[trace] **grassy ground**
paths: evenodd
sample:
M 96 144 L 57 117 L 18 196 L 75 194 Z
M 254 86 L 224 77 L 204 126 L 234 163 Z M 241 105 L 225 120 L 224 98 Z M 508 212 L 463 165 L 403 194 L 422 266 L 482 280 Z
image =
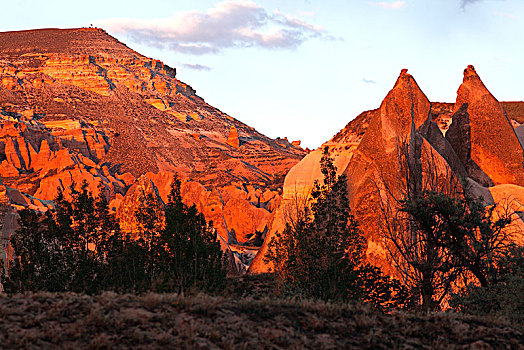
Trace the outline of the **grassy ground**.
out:
M 169 294 L 150 294 L 142 296 L 122 295 L 107 293 L 95 297 L 68 293 L 58 294 L 39 293 L 33 294 L 0 297 L 0 348 L 27 348 L 44 349 L 57 347 L 75 349 L 89 348 L 98 349 L 128 348 L 219 349 L 286 349 L 290 348 L 333 349 L 345 348 L 394 349 L 440 348 L 445 349 L 461 348 L 472 349 L 524 348 L 524 335 L 522 331 L 508 326 L 500 321 L 448 313 L 425 315 L 401 313 L 382 314 L 358 305 L 335 305 L 316 302 L 275 299 L 260 299 L 244 298 L 237 300 L 230 297 L 213 297 L 202 295 L 186 297 Z

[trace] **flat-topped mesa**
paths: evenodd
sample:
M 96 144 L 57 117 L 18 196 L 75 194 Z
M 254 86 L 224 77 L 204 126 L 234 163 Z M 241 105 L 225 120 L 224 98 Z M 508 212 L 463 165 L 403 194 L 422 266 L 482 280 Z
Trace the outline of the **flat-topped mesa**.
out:
M 196 204 L 208 221 L 213 220 L 221 241 L 245 243 L 256 230 L 263 232 L 280 198 L 279 189 L 282 176 L 305 155 L 306 151 L 269 138 L 207 103 L 188 85 L 176 79 L 176 70 L 157 60 L 143 56 L 98 28 L 67 29 L 53 29 L 0 33 L 0 175 L 6 186 L 27 193 L 28 202 L 55 199 L 58 186 L 66 190 L 74 180 L 78 185 L 85 179 L 93 192 L 102 184 L 111 204 L 111 210 L 116 211 L 124 229 L 137 231 L 133 215 L 143 191 L 134 184 L 135 179 L 150 189 L 157 185 L 161 196 L 169 190 L 165 174 L 177 174 L 182 179 L 191 179 L 190 191 L 181 190 L 187 204 Z M 164 174 L 160 176 L 149 176 L 149 182 L 141 175 Z
M 276 174 L 284 173 L 304 155 L 304 151 L 295 147 L 284 148 L 276 141 L 268 138 L 206 103 L 191 87 L 175 78 L 176 70 L 159 61 L 141 55 L 101 30 L 94 28 L 75 29 L 47 29 L 0 33 L 0 108 L 7 108 L 11 114 L 31 109 L 40 122 L 83 119 L 103 129 L 111 146 L 101 161 L 120 165 L 120 172 L 130 172 L 136 177 L 151 171 L 177 171 L 180 175 L 205 178 L 206 185 L 228 184 L 230 177 L 236 178 L 230 167 L 242 172 L 244 177 L 250 181 L 267 181 Z M 217 143 L 227 146 L 227 139 L 231 126 L 235 126 L 228 148 L 216 147 Z M 239 159 L 253 167 L 237 167 Z M 273 160 L 267 162 L 267 155 Z M 193 137 L 196 132 L 200 137 Z
M 485 186 L 489 186 L 506 183 L 524 186 L 524 152 L 512 126 L 501 105 L 485 86 L 471 64 L 464 71 L 464 79 L 458 90 L 452 122 L 446 136 L 464 165 L 470 177 Z
M 100 28 L 80 28 L 68 29 L 46 28 L 47 29 L 28 30 L 4 32 L 0 33 L 0 55 L 13 55 L 17 56 L 26 55 L 38 55 L 51 53 L 83 55 L 106 53 L 116 55 L 129 54 L 130 50 L 138 57 L 145 57 L 135 52 Z

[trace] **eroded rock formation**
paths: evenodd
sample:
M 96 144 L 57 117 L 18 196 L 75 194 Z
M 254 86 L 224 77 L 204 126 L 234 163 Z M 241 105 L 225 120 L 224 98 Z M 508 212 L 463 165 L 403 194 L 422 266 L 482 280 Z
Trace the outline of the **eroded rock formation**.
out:
M 24 201 L 44 210 L 56 195 L 58 186 L 65 189 L 74 183 L 88 182 L 90 190 L 97 193 L 100 183 L 110 199 L 112 207 L 122 219 L 124 229 L 131 230 L 137 226 L 129 216 L 136 206 L 141 187 L 156 191 L 165 203 L 173 174 L 177 173 L 184 182 L 184 198 L 198 206 L 208 219 L 214 221 L 219 235 L 227 243 L 245 243 L 256 229 L 263 231 L 279 197 L 282 178 L 304 155 L 305 151 L 281 140 L 273 140 L 208 104 L 188 85 L 176 79 L 176 70 L 159 61 L 142 56 L 100 29 L 82 28 L 69 30 L 49 29 L 0 33 L 0 175 L 9 191 L 16 189 L 20 195 L 8 196 L 11 204 Z
M 502 106 L 482 83 L 473 66 L 468 66 L 464 72 L 464 80 L 458 91 L 457 99 L 454 108 L 453 122 L 450 127 L 446 137 L 457 151 L 471 178 L 485 186 L 491 186 L 495 184 L 515 184 L 520 186 L 524 185 L 524 151 Z
M 513 213 L 521 213 L 523 209 L 520 200 L 524 191 L 521 180 L 524 175 L 522 146 L 512 126 L 520 125 L 523 115 L 518 103 L 499 103 L 484 86 L 473 67 L 469 66 L 464 72 L 464 82 L 459 89 L 456 104 L 430 103 L 413 78 L 403 69 L 394 86 L 382 103 L 379 109 L 363 113 L 320 148 L 310 153 L 289 172 L 285 180 L 282 203 L 278 209 L 270 231 L 250 268 L 251 273 L 265 272 L 270 267 L 263 261 L 269 241 L 275 232 L 283 229 L 290 208 L 294 206 L 297 199 L 307 196 L 315 180 L 321 180 L 319 159 L 323 148 L 328 147 L 339 172 L 348 175 L 348 195 L 351 207 L 367 239 L 366 259 L 370 262 L 381 267 L 388 273 L 393 273 L 381 233 L 382 210 L 388 197 L 401 195 L 398 180 L 401 176 L 399 165 L 398 146 L 404 142 L 409 143 L 409 159 L 419 167 L 422 175 L 432 171 L 455 180 L 466 178 L 470 191 L 483 198 L 486 205 L 506 201 L 511 202 Z M 506 104 L 512 110 L 511 121 L 504 109 Z M 432 169 L 427 169 L 429 163 L 435 164 Z

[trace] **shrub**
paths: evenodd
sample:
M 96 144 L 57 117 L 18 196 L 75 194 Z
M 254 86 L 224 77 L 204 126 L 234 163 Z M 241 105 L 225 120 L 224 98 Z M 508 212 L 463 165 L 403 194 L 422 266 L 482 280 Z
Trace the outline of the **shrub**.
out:
M 168 292 L 179 292 L 193 290 L 214 291 L 224 287 L 227 264 L 216 236 L 216 232 L 194 205 L 189 207 L 183 203 L 180 194 L 180 181 L 175 179 L 167 206 L 155 212 L 147 199 L 137 215 L 142 224 L 141 238 L 134 240 L 122 234 L 118 223 L 111 213 L 102 187 L 99 188 L 100 195 L 95 198 L 88 190 L 88 185 L 85 181 L 78 191 L 73 184 L 70 189 L 72 199 L 68 201 L 60 189 L 55 200 L 55 208 L 42 215 L 30 210 L 20 210 L 20 229 L 12 236 L 11 241 L 16 258 L 2 278 L 2 283 L 7 293 L 34 291 L 70 291 L 94 294 L 104 290 L 123 292 L 142 292 L 153 290 Z
M 452 307 L 464 312 L 477 315 L 485 315 L 500 316 L 505 318 L 517 325 L 524 326 L 524 247 L 520 246 L 512 246 L 508 251 L 506 256 L 497 261 L 496 271 L 493 275 L 489 284 L 485 286 L 481 286 L 471 283 L 462 289 L 459 293 L 453 294 L 450 303 Z

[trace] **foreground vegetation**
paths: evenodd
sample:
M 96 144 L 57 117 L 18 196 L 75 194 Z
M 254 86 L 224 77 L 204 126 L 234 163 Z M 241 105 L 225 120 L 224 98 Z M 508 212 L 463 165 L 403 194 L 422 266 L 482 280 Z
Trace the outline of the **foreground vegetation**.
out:
M 399 280 L 384 275 L 380 269 L 364 262 L 366 239 L 350 209 L 347 194 L 347 179 L 345 175 L 337 176 L 337 170 L 326 146 L 320 162 L 323 176 L 322 182 L 315 181 L 310 197 L 301 201 L 297 199 L 293 209 L 288 215 L 285 230 L 276 233 L 269 243 L 269 252 L 265 260 L 276 275 L 284 293 L 327 301 L 338 302 L 357 301 L 367 303 L 378 309 L 385 310 L 410 307 L 413 303 L 410 295 Z
M 397 312 L 386 314 L 352 303 L 342 305 L 319 302 L 276 299 L 228 298 L 201 295 L 186 297 L 174 294 L 148 294 L 141 296 L 106 293 L 96 296 L 89 296 L 70 293 L 45 293 L 41 293 L 0 297 L 0 344 L 6 348 L 69 348 L 116 349 L 120 348 L 227 349 L 239 348 L 268 349 L 300 348 L 321 349 L 350 348 L 377 349 L 412 348 L 423 349 L 460 349 L 521 348 L 524 343 L 524 333 L 497 320 L 450 313 L 422 314 Z
M 343 175 L 337 176 L 337 171 L 326 147 L 321 160 L 322 182 L 316 181 L 309 198 L 296 199 L 284 230 L 276 233 L 269 244 L 269 253 L 265 259 L 275 273 L 285 294 L 335 302 L 359 301 L 385 311 L 396 309 L 410 310 L 439 311 L 452 307 L 456 310 L 478 314 L 503 316 L 517 324 L 524 324 L 524 247 L 515 244 L 510 229 L 511 215 L 497 205 L 485 206 L 481 199 L 470 195 L 466 183 L 460 183 L 456 178 L 440 174 L 429 156 L 426 175 L 409 160 L 408 146 L 399 146 L 400 182 L 382 190 L 392 199 L 389 207 L 383 207 L 383 234 L 391 263 L 398 272 L 398 280 L 385 275 L 377 268 L 365 263 L 363 258 L 365 239 L 350 209 L 347 197 L 347 178 Z M 394 197 L 392 188 L 400 188 L 400 196 Z

